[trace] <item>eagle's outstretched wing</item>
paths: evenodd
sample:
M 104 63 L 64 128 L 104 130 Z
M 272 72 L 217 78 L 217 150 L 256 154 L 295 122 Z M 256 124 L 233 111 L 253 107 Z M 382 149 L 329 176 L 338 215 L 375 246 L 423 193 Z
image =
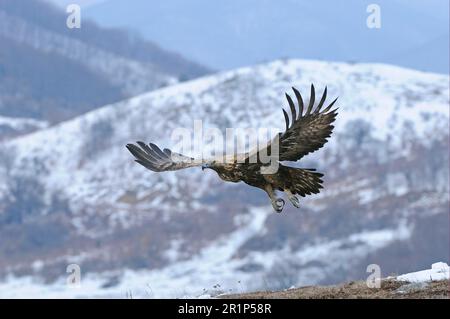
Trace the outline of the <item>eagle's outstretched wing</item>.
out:
M 197 161 L 193 158 L 174 152 L 166 148 L 162 150 L 156 145 L 152 143 L 148 144 L 143 143 L 145 142 L 137 141 L 138 146 L 133 144 L 127 144 L 126 147 L 135 157 L 135 161 L 150 170 L 158 172 L 178 170 L 190 167 L 200 166 L 202 163 Z
M 296 161 L 300 159 L 304 156 L 319 149 L 327 142 L 327 138 L 331 136 L 333 125 L 331 125 L 335 120 L 337 113 L 337 108 L 330 111 L 337 99 L 333 100 L 325 109 L 321 111 L 327 95 L 327 89 L 326 87 L 318 104 L 314 109 L 315 97 L 315 88 L 311 84 L 311 94 L 308 106 L 304 113 L 304 105 L 302 97 L 298 90 L 294 88 L 293 89 L 298 105 L 298 111 L 291 97 L 286 92 L 286 96 L 291 112 L 291 119 L 287 112 L 283 109 L 284 119 L 285 117 L 286 130 L 275 137 L 264 150 L 264 154 L 273 156 L 271 148 L 278 143 L 279 150 L 278 155 L 280 161 Z M 247 155 L 250 157 L 255 155 L 259 157 L 262 150 L 256 150 Z

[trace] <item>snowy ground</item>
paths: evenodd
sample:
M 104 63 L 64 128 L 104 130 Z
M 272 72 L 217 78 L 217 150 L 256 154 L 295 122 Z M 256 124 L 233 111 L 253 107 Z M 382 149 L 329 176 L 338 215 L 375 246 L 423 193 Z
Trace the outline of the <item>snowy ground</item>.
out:
M 105 276 L 89 276 L 81 281 L 80 286 L 73 286 L 69 285 L 62 279 L 54 284 L 48 285 L 36 281 L 29 277 L 14 278 L 10 277 L 4 282 L 0 284 L 0 297 L 3 298 L 208 298 L 222 294 L 241 293 L 246 292 L 237 285 L 232 289 L 223 290 L 220 285 L 194 293 L 186 284 L 190 283 L 183 280 L 180 272 L 180 279 L 178 283 L 178 289 L 171 288 L 172 293 L 160 293 L 159 289 L 164 289 L 164 272 L 146 272 L 126 271 L 123 275 L 123 283 L 111 288 L 102 288 L 108 278 Z M 443 262 L 437 262 L 429 269 L 419 271 L 405 274 L 395 277 L 396 280 L 414 283 L 427 283 L 435 281 L 450 280 L 449 275 L 449 266 Z M 186 272 L 192 271 L 187 263 L 188 268 L 183 270 L 180 266 L 179 272 L 185 271 Z M 205 269 L 209 266 L 218 266 L 206 263 L 204 265 Z M 195 265 L 201 265 L 201 263 L 195 263 Z M 161 283 L 155 285 L 149 283 Z
M 433 264 L 430 269 L 410 273 L 401 275 L 396 277 L 397 280 L 417 283 L 420 282 L 424 282 L 442 280 L 449 280 L 449 267 L 446 263 L 442 262 L 438 262 Z

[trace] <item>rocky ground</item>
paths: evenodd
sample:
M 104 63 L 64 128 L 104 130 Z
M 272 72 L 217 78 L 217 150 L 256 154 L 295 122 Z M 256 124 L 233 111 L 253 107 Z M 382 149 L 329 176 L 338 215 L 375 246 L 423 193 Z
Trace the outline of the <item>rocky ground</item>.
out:
M 221 298 L 263 299 L 361 299 L 359 298 L 368 299 L 447 299 L 450 295 L 450 282 L 446 280 L 435 281 L 427 283 L 412 283 L 399 281 L 395 279 L 383 279 L 380 288 L 369 288 L 365 281 L 354 281 L 340 285 L 326 286 L 309 286 L 279 291 L 262 291 L 250 293 L 225 295 Z

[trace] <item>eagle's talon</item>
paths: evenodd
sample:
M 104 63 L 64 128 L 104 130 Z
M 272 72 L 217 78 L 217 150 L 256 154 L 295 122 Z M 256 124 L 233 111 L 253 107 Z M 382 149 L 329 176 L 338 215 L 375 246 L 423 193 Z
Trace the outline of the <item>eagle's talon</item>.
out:
M 281 213 L 284 207 L 285 203 L 285 201 L 283 199 L 280 198 L 276 199 L 276 200 L 272 202 L 274 208 L 277 213 Z
M 293 195 L 288 197 L 290 198 L 289 199 L 293 206 L 295 206 L 297 208 L 301 207 L 300 206 L 300 202 L 297 196 Z

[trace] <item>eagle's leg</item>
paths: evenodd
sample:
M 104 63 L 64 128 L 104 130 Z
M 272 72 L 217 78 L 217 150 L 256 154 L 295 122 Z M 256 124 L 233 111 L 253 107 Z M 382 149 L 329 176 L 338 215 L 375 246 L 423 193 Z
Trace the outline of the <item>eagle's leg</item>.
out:
M 271 201 L 273 207 L 276 212 L 280 214 L 283 209 L 285 204 L 285 202 L 283 199 L 279 198 L 277 198 L 274 190 L 272 186 L 273 185 L 267 184 L 265 187 L 265 191 L 266 191 Z
M 289 189 L 286 189 L 284 190 L 287 195 L 289 200 L 292 204 L 294 206 L 297 208 L 298 208 L 300 207 L 300 203 L 298 197 L 292 193 Z

